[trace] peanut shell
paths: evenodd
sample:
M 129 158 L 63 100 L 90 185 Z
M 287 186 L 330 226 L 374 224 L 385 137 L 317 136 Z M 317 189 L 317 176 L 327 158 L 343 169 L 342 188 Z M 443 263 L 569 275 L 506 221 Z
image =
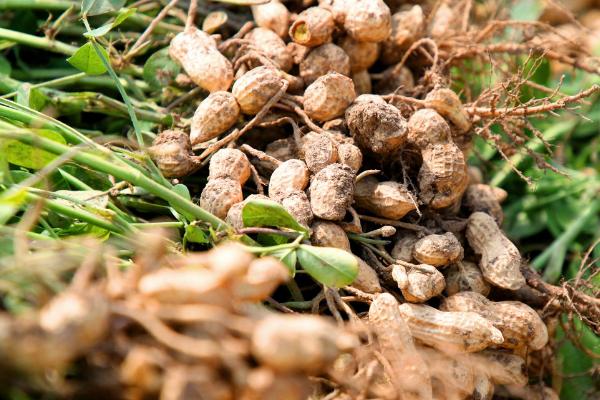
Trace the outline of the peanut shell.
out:
M 352 103 L 356 96 L 352 79 L 336 72 L 332 72 L 318 78 L 307 87 L 304 93 L 304 109 L 309 117 L 318 121 L 327 121 L 343 115 L 348 106 Z
M 406 301 L 413 303 L 421 303 L 426 301 L 441 294 L 445 286 L 444 276 L 433 266 L 425 264 L 421 264 L 414 268 L 405 267 L 401 265 L 394 265 L 392 271 L 392 277 L 396 282 Z
M 236 123 L 240 115 L 240 108 L 235 98 L 231 93 L 223 91 L 218 91 L 212 93 L 200 103 L 192 119 L 190 138 L 191 144 L 194 145 L 213 139 L 226 131 Z
M 361 70 L 353 73 L 351 77 L 354 84 L 354 88 L 357 95 L 372 93 L 372 83 L 370 75 L 367 70 Z
M 337 146 L 337 150 L 339 162 L 350 167 L 356 173 L 361 168 L 362 164 L 362 153 L 358 147 L 352 144 L 348 143 L 342 143 Z
M 405 186 L 397 182 L 393 181 L 378 182 L 376 178 L 372 176 L 367 176 L 357 182 L 354 194 L 354 199 L 357 206 L 378 216 L 390 219 L 399 220 L 412 210 L 416 209 L 416 205 L 414 200 Z
M 221 149 L 214 153 L 210 160 L 208 180 L 223 178 L 228 178 L 238 181 L 242 186 L 248 180 L 251 175 L 251 168 L 250 163 L 246 155 L 241 150 L 227 148 Z
M 310 7 L 301 12 L 294 21 L 289 30 L 289 37 L 295 42 L 301 45 L 309 47 L 315 47 L 330 41 L 335 25 L 332 12 L 326 9 L 319 7 Z
M 312 223 L 313 215 L 310 202 L 305 192 L 301 190 L 297 190 L 291 192 L 281 200 L 282 206 L 302 225 L 308 226 Z
M 343 49 L 331 43 L 327 43 L 312 49 L 305 58 L 299 65 L 299 70 L 300 76 L 304 81 L 306 85 L 309 85 L 322 76 L 330 72 L 336 72 L 343 75 L 350 76 L 350 59 Z
M 310 132 L 302 138 L 302 147 L 303 157 L 309 169 L 312 173 L 316 173 L 328 165 L 335 163 L 338 159 L 338 153 L 336 143 L 327 135 L 314 132 Z
M 277 0 L 272 0 L 266 3 L 251 6 L 251 9 L 254 21 L 259 27 L 268 29 L 276 33 L 279 37 L 284 38 L 287 36 L 290 17 L 290 13 L 283 3 Z
M 429 235 L 422 238 L 414 244 L 413 253 L 414 258 L 420 262 L 438 267 L 448 265 L 459 261 L 463 258 L 464 251 L 460 243 L 454 234 L 448 232 L 442 235 L 436 234 Z
M 350 243 L 345 231 L 338 225 L 332 222 L 326 221 L 316 221 L 311 226 L 312 233 L 311 238 L 311 243 L 316 246 L 327 247 L 332 247 L 342 249 L 351 252 Z
M 257 114 L 265 105 L 268 101 L 280 91 L 283 85 L 282 80 L 275 69 L 268 67 L 261 66 L 253 69 L 247 72 L 235 81 L 232 91 L 239 105 L 241 110 L 244 114 L 253 115 Z
M 479 183 L 480 184 L 471 184 L 466 189 L 462 203 L 463 207 L 471 213 L 479 211 L 489 214 L 494 218 L 498 225 L 501 225 L 504 217 L 501 205 L 497 198 L 495 190 L 496 188 L 491 187 L 491 186 Z
M 338 221 L 342 220 L 353 199 L 354 185 L 354 171 L 349 167 L 345 165 L 334 163 L 324 168 L 314 175 L 311 181 L 309 189 L 311 206 L 315 216 L 327 220 Z
M 263 195 L 257 194 L 252 194 L 245 199 L 241 202 L 235 204 L 228 210 L 227 215 L 225 221 L 235 229 L 237 230 L 241 229 L 245 227 L 243 221 L 242 216 L 242 212 L 243 208 L 249 200 L 258 199 L 269 199 L 268 197 Z
M 208 181 L 201 194 L 200 201 L 200 206 L 209 212 L 222 219 L 225 219 L 229 210 L 234 204 L 243 201 L 243 196 L 241 186 L 238 180 L 227 178 L 221 178 L 217 179 L 213 179 Z
M 356 41 L 347 35 L 339 42 L 339 46 L 344 50 L 349 57 L 350 61 L 351 72 L 355 73 L 360 71 L 367 70 L 376 62 L 379 55 L 379 49 L 380 47 L 378 43 L 368 42 L 360 42 Z
M 428 108 L 432 108 L 445 118 L 449 120 L 457 127 L 460 132 L 467 132 L 471 126 L 470 118 L 464 109 L 461 101 L 456 93 L 450 89 L 444 88 L 439 88 L 433 90 L 426 95 L 425 102 Z
M 197 164 L 194 160 L 189 136 L 185 132 L 177 130 L 167 130 L 162 132 L 154 139 L 153 144 L 148 150 L 149 154 L 165 177 L 181 177 L 187 175 L 195 169 Z
M 470 291 L 476 292 L 486 296 L 489 294 L 491 287 L 484 278 L 478 266 L 474 263 L 462 260 L 452 265 L 445 270 L 446 282 L 446 288 L 445 290 L 447 295 L 452 295 L 459 292 Z
M 414 5 L 412 8 L 394 13 L 391 18 L 391 24 L 392 28 L 390 36 L 382 43 L 381 50 L 381 59 L 384 64 L 395 64 L 401 61 L 404 51 L 408 49 L 414 42 L 420 38 L 423 33 L 424 29 L 425 16 L 420 5 Z
M 408 121 L 408 132 L 407 141 L 411 144 L 420 149 L 424 149 L 431 145 L 447 142 L 451 140 L 451 130 L 447 123 L 435 110 L 429 109 L 420 109 L 413 114 Z
M 413 262 L 413 251 L 415 243 L 419 241 L 419 237 L 415 233 L 411 232 L 404 233 L 397 241 L 392 249 L 391 254 L 394 259 L 400 260 L 406 262 Z
M 306 165 L 302 160 L 292 159 L 282 163 L 272 174 L 270 179 L 268 191 L 269 193 L 269 197 L 277 201 L 280 201 L 291 193 L 297 190 L 303 190 L 307 187 L 309 180 L 309 171 Z
M 277 33 L 269 29 L 260 27 L 254 29 L 247 34 L 245 38 L 251 41 L 253 46 L 268 58 L 274 62 L 280 70 L 287 72 L 292 68 L 293 62 L 292 55 L 285 43 Z
M 381 42 L 387 39 L 391 33 L 391 14 L 390 10 L 383 0 L 348 0 L 347 3 L 348 8 L 345 15 L 343 26 L 347 33 L 355 40 L 361 42 Z

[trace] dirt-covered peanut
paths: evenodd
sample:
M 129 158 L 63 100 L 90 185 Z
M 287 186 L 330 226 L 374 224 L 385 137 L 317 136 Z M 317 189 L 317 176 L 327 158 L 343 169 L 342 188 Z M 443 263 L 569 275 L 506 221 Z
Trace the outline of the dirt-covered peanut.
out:
M 492 216 L 482 212 L 475 212 L 469 217 L 466 232 L 466 236 L 470 246 L 477 254 L 481 255 L 479 265 L 485 279 L 492 284 L 506 289 L 515 290 L 520 288 L 525 284 L 525 280 L 520 270 L 521 260 L 521 256 L 515 245 L 505 236 Z
M 316 246 L 327 247 L 332 247 L 342 249 L 350 252 L 350 242 L 345 232 L 342 227 L 335 223 L 327 221 L 316 221 L 311 226 L 312 234 L 310 239 L 312 244 Z
M 261 367 L 249 372 L 244 382 L 244 388 L 239 398 L 241 400 L 279 400 L 283 399 L 290 400 L 304 400 L 310 397 L 311 391 L 311 384 L 309 378 L 303 374 L 295 373 L 278 373 L 269 368 Z
M 425 103 L 428 108 L 432 108 L 455 125 L 459 132 L 467 132 L 471 126 L 471 121 L 462 104 L 457 94 L 449 88 L 437 88 L 428 93 L 425 99 Z
M 460 19 L 461 15 L 456 8 L 452 7 L 449 2 L 442 2 L 428 18 L 428 32 L 430 37 L 437 39 L 452 36 L 460 28 Z
M 459 292 L 444 299 L 440 308 L 447 311 L 466 311 L 475 312 L 492 322 L 502 333 L 505 341 L 499 346 L 512 349 L 529 347 L 533 350 L 538 350 L 545 346 L 548 340 L 548 332 L 545 324 L 536 311 L 524 303 L 517 301 L 504 301 L 494 302 L 477 292 Z
M 430 145 L 434 144 L 447 142 L 451 140 L 451 130 L 444 118 L 438 114 L 434 109 L 420 109 L 413 114 L 408 121 L 408 131 L 407 142 L 420 149 L 424 149 Z
M 331 72 L 318 78 L 306 88 L 304 95 L 304 109 L 309 117 L 318 121 L 327 121 L 343 115 L 347 107 L 352 103 L 356 96 L 352 79 L 344 75 L 335 72 Z
M 192 27 L 176 35 L 172 40 L 169 47 L 169 55 L 181 65 L 187 74 L 195 84 L 210 92 L 221 91 L 226 91 L 230 87 L 233 80 L 233 68 L 229 60 L 218 51 L 215 41 L 210 35 L 196 28 Z
M 406 267 L 402 265 L 394 265 L 392 271 L 392 277 L 396 282 L 406 301 L 413 303 L 421 303 L 441 294 L 445 286 L 444 276 L 435 267 L 425 264 L 420 264 L 413 267 Z
M 314 215 L 322 219 L 336 221 L 342 220 L 346 213 L 347 208 L 351 205 L 353 199 L 354 189 L 354 181 L 355 173 L 350 167 L 338 163 L 334 163 L 324 168 L 314 175 L 310 183 L 309 192 L 311 205 Z
M 370 75 L 367 70 L 361 70 L 353 73 L 351 77 L 354 84 L 354 88 L 357 95 L 372 93 L 372 83 Z
M 217 179 L 210 179 L 202 191 L 200 199 L 200 206 L 209 212 L 222 219 L 225 219 L 229 210 L 233 205 L 242 201 L 243 199 L 242 189 L 238 180 L 227 178 L 221 178 Z
M 391 13 L 389 8 L 383 0 L 346 0 L 347 9 L 345 15 L 343 26 L 346 32 L 355 40 L 361 42 L 381 42 L 385 40 L 390 36 L 392 28 L 391 25 Z
M 283 83 L 276 69 L 268 67 L 262 66 L 253 69 L 247 72 L 234 82 L 232 92 L 236 99 L 239 105 L 241 110 L 244 114 L 253 115 L 257 114 L 265 105 L 269 100 L 281 90 Z
M 242 212 L 243 208 L 247 203 L 248 201 L 256 199 L 261 199 L 265 200 L 270 198 L 266 196 L 258 194 L 252 194 L 242 201 L 233 205 L 228 211 L 225 221 L 229 224 L 235 229 L 240 229 L 244 228 L 244 225 L 242 217 Z
M 314 132 L 310 132 L 302 138 L 302 151 L 304 160 L 307 166 L 312 173 L 316 173 L 328 165 L 335 163 L 338 159 L 338 153 L 336 144 L 328 135 Z
M 240 116 L 240 108 L 234 96 L 230 92 L 222 91 L 218 91 L 212 93 L 201 102 L 194 114 L 191 125 L 190 140 L 192 145 L 204 142 L 213 139 L 226 131 L 234 125 Z
M 350 59 L 343 49 L 336 45 L 331 43 L 327 43 L 317 47 L 313 48 L 299 65 L 299 72 L 300 76 L 304 81 L 306 85 L 309 85 L 322 76 L 330 72 L 336 72 L 343 75 L 350 76 Z
M 447 353 L 477 352 L 493 345 L 497 345 L 503 343 L 503 337 L 500 331 L 491 324 L 488 320 L 473 312 L 445 312 L 424 304 L 416 304 L 404 303 L 398 307 L 402 316 L 409 326 L 411 333 L 414 338 L 427 345 Z
M 282 71 L 288 71 L 292 68 L 293 62 L 291 51 L 290 51 L 281 37 L 278 36 L 276 32 L 266 28 L 259 27 L 254 29 L 247 34 L 245 38 L 251 41 L 252 45 L 260 52 L 275 63 Z
M 151 157 L 157 165 L 165 177 L 181 177 L 187 175 L 197 168 L 198 164 L 193 155 L 189 136 L 185 132 L 178 130 L 167 130 L 160 133 L 154 140 L 152 145 L 148 150 Z
M 381 293 L 382 291 L 381 285 L 376 271 L 368 264 L 364 261 L 358 257 L 355 257 L 358 263 L 358 272 L 356 277 L 351 286 L 356 288 L 364 292 L 369 293 Z
M 342 143 L 337 146 L 337 149 L 339 162 L 350 167 L 356 172 L 361 168 L 363 159 L 361 150 L 356 146 L 350 143 Z
M 270 156 L 280 161 L 286 161 L 298 157 L 296 145 L 293 138 L 289 137 L 287 138 L 279 139 L 272 142 L 268 144 L 265 148 L 265 153 Z
M 330 41 L 335 27 L 335 24 L 332 12 L 327 9 L 319 7 L 310 7 L 301 12 L 294 21 L 289 30 L 289 37 L 295 42 L 304 46 L 313 47 L 321 45 Z
M 394 245 L 392 249 L 391 254 L 394 259 L 409 262 L 413 262 L 413 251 L 415 243 L 419 241 L 419 237 L 413 232 L 409 231 L 401 235 Z
M 463 154 L 455 144 L 450 142 L 431 145 L 425 148 L 422 152 L 423 162 L 418 177 L 420 191 L 419 196 L 421 200 L 432 208 L 437 209 L 448 207 L 458 202 L 466 189 L 468 182 L 468 178 L 465 159 Z
M 483 184 L 479 183 L 469 185 L 466 190 L 462 202 L 462 206 L 471 213 L 476 212 L 483 212 L 492 216 L 500 226 L 502 224 L 504 216 L 501 205 L 497 198 L 495 191 L 496 188 Z
M 464 251 L 459 241 L 453 233 L 448 232 L 442 235 L 440 234 L 433 234 L 423 237 L 414 244 L 413 253 L 414 258 L 420 262 L 438 267 L 448 265 L 459 261 L 463 258 Z
M 348 54 L 350 61 L 351 72 L 355 73 L 360 71 L 367 70 L 377 61 L 379 54 L 379 49 L 380 47 L 378 43 L 370 42 L 359 42 L 348 36 L 346 36 L 339 42 L 339 46 Z
M 333 363 L 340 353 L 349 350 L 357 344 L 357 339 L 352 335 L 343 331 L 327 319 L 322 317 L 309 315 L 296 315 L 272 314 L 257 323 L 252 334 L 251 345 L 252 355 L 261 363 L 279 372 L 305 372 L 313 374 L 318 374 Z
M 422 8 L 418 5 L 414 5 L 412 8 L 394 13 L 391 18 L 391 24 L 392 28 L 390 36 L 381 45 L 381 61 L 386 64 L 394 64 L 400 62 L 406 50 L 423 34 L 425 18 Z
M 405 216 L 409 212 L 416 209 L 416 203 L 409 191 L 403 184 L 395 181 L 388 181 L 380 182 L 373 176 L 368 176 L 359 180 L 356 184 L 354 195 L 354 199 L 357 207 L 368 211 L 378 216 L 391 219 L 398 220 Z
M 452 295 L 459 292 L 470 291 L 476 292 L 486 296 L 489 294 L 491 287 L 484 278 L 479 268 L 476 264 L 469 261 L 463 260 L 453 264 L 444 271 L 446 279 L 446 287 L 445 291 L 447 295 Z
M 492 382 L 498 385 L 515 385 L 519 387 L 525 386 L 528 382 L 528 378 L 526 374 L 526 369 L 525 360 L 517 355 L 495 350 L 486 350 L 479 353 L 470 355 L 468 359 L 475 369 L 483 371 Z
M 422 354 L 433 379 L 435 384 L 434 389 L 434 398 L 447 399 L 468 399 L 474 388 L 474 370 L 468 362 L 464 362 L 464 357 L 455 357 L 449 356 L 440 351 L 427 347 L 419 346 L 418 351 Z
M 410 69 L 405 66 L 399 67 L 395 65 L 384 70 L 382 74 L 383 77 L 377 83 L 374 87 L 376 93 L 383 95 L 393 93 L 397 93 L 402 94 L 414 88 L 415 84 L 415 79 Z M 399 108 L 403 108 L 407 105 L 401 101 L 403 100 L 393 100 L 389 103 Z
M 290 14 L 285 5 L 278 0 L 272 0 L 266 3 L 251 6 L 252 15 L 257 26 L 268 29 L 276 33 L 279 37 L 284 38 L 287 36 L 290 18 Z
M 380 155 L 388 155 L 400 149 L 406 140 L 407 134 L 407 122 L 397 108 L 384 102 L 372 101 L 377 96 L 365 95 L 360 95 L 355 102 L 346 110 L 345 115 L 347 125 L 358 146 L 363 150 Z M 365 98 L 362 96 L 370 96 Z
M 400 387 L 408 399 L 432 399 L 432 390 L 429 370 L 423 359 L 421 352 L 417 350 L 410 328 L 400 312 L 398 301 L 389 293 L 377 294 L 369 308 L 368 315 L 368 323 L 375 335 L 375 339 L 381 354 L 390 363 L 392 371 L 389 371 L 389 378 L 394 382 L 394 386 Z
M 283 208 L 287 210 L 297 221 L 303 225 L 308 226 L 310 225 L 313 219 L 313 214 L 310 202 L 305 192 L 301 190 L 295 190 L 284 197 L 281 201 Z
M 309 180 L 309 170 L 303 161 L 296 159 L 291 159 L 280 164 L 271 175 L 268 189 L 269 197 L 275 200 L 280 201 L 291 193 L 297 190 L 303 190 L 307 187 Z
M 209 172 L 208 179 L 229 178 L 238 181 L 242 185 L 248 180 L 251 175 L 251 165 L 246 155 L 241 151 L 237 149 L 226 148 L 218 150 L 211 158 L 209 165 Z

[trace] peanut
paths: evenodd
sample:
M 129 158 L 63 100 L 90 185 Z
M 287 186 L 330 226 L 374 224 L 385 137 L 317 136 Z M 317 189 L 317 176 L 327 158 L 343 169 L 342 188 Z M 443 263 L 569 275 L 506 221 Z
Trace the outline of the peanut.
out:
M 483 373 L 481 373 L 474 376 L 474 389 L 471 398 L 474 400 L 492 400 L 494 393 L 494 385 L 492 381 Z
M 413 251 L 415 243 L 420 239 L 414 232 L 408 232 L 404 234 L 397 240 L 392 249 L 391 254 L 394 259 L 399 260 L 406 262 L 413 262 Z
M 305 192 L 301 190 L 296 190 L 286 195 L 281 202 L 282 206 L 302 225 L 309 226 L 313 219 L 313 214 L 310 202 Z
M 240 115 L 240 108 L 235 98 L 231 93 L 223 91 L 218 91 L 212 93 L 200 103 L 193 117 L 191 127 L 190 140 L 192 145 L 194 145 L 213 139 L 226 131 L 236 123 Z
M 218 150 L 210 159 L 208 180 L 223 178 L 228 178 L 238 181 L 242 185 L 248 180 L 251 174 L 251 168 L 250 163 L 246 155 L 240 150 L 227 148 Z
M 369 293 L 381 293 L 382 291 L 381 285 L 376 271 L 372 267 L 359 257 L 355 257 L 358 263 L 358 272 L 356 277 L 351 286 L 356 288 L 364 292 Z
M 528 380 L 526 373 L 526 368 L 524 360 L 520 357 L 516 355 L 498 351 L 486 350 L 480 353 L 470 355 L 469 361 L 473 364 L 475 368 L 486 374 L 493 383 L 500 385 L 514 385 L 522 387 L 526 385 Z
M 347 0 L 347 6 L 343 26 L 347 33 L 355 40 L 361 42 L 381 42 L 387 39 L 391 33 L 391 14 L 390 10 L 383 0 Z
M 399 93 L 401 94 L 414 88 L 415 84 L 415 80 L 411 71 L 405 66 L 399 68 L 395 65 L 383 71 L 383 77 L 375 86 L 375 91 L 380 94 Z M 400 109 L 407 106 L 404 102 L 392 100 L 390 103 Z
M 432 108 L 445 118 L 449 120 L 457 127 L 460 132 L 467 132 L 471 126 L 470 118 L 464 109 L 461 101 L 456 93 L 450 89 L 444 88 L 438 88 L 428 93 L 425 99 L 425 102 L 428 108 Z
M 273 314 L 260 321 L 255 328 L 252 337 L 252 353 L 258 361 L 278 372 L 305 372 L 313 374 L 317 374 L 333 363 L 340 353 L 349 350 L 357 344 L 357 338 L 341 330 L 328 320 L 322 317 L 307 315 L 279 315 Z
M 504 217 L 501 205 L 497 195 L 498 191 L 504 192 L 502 189 L 496 188 L 483 184 L 471 184 L 466 189 L 462 203 L 466 210 L 471 213 L 480 211 L 489 214 L 494 218 L 498 225 L 501 225 Z
M 274 32 L 280 37 L 283 38 L 287 35 L 290 18 L 290 14 L 287 8 L 278 0 L 272 0 L 266 3 L 251 6 L 251 9 L 255 23 L 258 27 L 269 29 Z
M 421 303 L 426 301 L 441 294 L 445 286 L 444 276 L 433 266 L 425 264 L 421 264 L 414 267 L 406 267 L 402 265 L 393 265 L 392 275 L 407 302 L 414 303 Z
M 291 159 L 297 158 L 297 151 L 295 143 L 293 138 L 285 138 L 276 140 L 268 144 L 265 149 L 265 153 L 275 158 L 280 161 L 287 161 Z
M 445 208 L 454 204 L 458 201 L 466 189 L 468 181 L 466 163 L 463 154 L 454 143 L 432 144 L 422 151 L 423 162 L 418 177 L 420 191 L 419 195 L 422 200 L 431 207 L 435 209 Z
M 275 63 L 277 67 L 286 72 L 292 68 L 293 64 L 292 54 L 285 43 L 277 33 L 269 29 L 260 27 L 254 29 L 247 34 L 245 38 L 251 41 L 252 45 L 259 51 Z
M 282 163 L 272 174 L 269 183 L 269 197 L 275 200 L 280 201 L 295 190 L 303 190 L 307 187 L 309 179 L 309 171 L 306 165 L 302 160 L 292 159 Z
M 244 383 L 245 387 L 241 395 L 240 400 L 279 400 L 283 399 L 290 400 L 304 400 L 310 397 L 311 391 L 311 386 L 308 377 L 299 374 L 275 372 L 268 368 L 261 367 L 253 370 L 249 373 Z
M 236 180 L 228 178 L 220 178 L 218 179 L 209 180 L 202 191 L 200 199 L 200 206 L 213 214 L 219 218 L 223 219 L 226 218 L 228 211 L 233 205 L 242 201 L 243 199 L 243 195 L 240 183 Z
M 368 42 L 360 42 L 356 41 L 347 35 L 340 41 L 339 45 L 346 53 L 349 57 L 350 61 L 351 72 L 354 73 L 361 71 L 368 70 L 376 62 L 379 55 L 379 49 L 380 47 L 378 43 Z
M 327 43 L 312 49 L 300 64 L 299 69 L 300 76 L 304 81 L 306 85 L 309 85 L 322 76 L 330 72 L 336 72 L 346 76 L 350 76 L 350 59 L 343 49 L 331 43 Z
M 322 76 L 317 79 L 306 88 L 304 95 L 304 109 L 309 117 L 318 121 L 327 121 L 343 115 L 347 107 L 352 103 L 356 96 L 352 79 L 338 73 L 334 72 Z
M 309 188 L 311 206 L 315 216 L 327 220 L 340 221 L 345 216 L 346 212 L 352 201 L 354 189 L 354 173 L 352 169 L 345 165 L 334 163 L 324 168 L 314 175 Z
M 262 66 L 253 69 L 246 73 L 236 80 L 233 86 L 232 91 L 239 105 L 241 110 L 244 114 L 253 115 L 257 114 L 273 96 L 277 94 L 281 89 L 283 85 L 282 79 L 279 76 L 276 69 Z
M 486 296 L 490 293 L 490 285 L 485 280 L 478 266 L 472 262 L 463 260 L 452 265 L 446 269 L 446 294 L 450 296 L 459 292 L 471 291 L 479 293 Z
M 460 243 L 454 234 L 448 232 L 442 235 L 434 234 L 426 236 L 422 238 L 414 244 L 413 255 L 415 259 L 422 263 L 429 264 L 436 267 L 445 266 L 461 260 L 463 256 L 464 251 Z
M 252 261 L 249 266 L 245 276 L 241 279 L 233 284 L 231 292 L 235 300 L 247 302 L 258 302 L 263 301 L 272 294 L 279 285 L 289 279 L 290 275 L 288 269 L 280 261 L 273 257 L 264 257 Z
M 344 230 L 338 225 L 332 222 L 326 221 L 316 221 L 311 226 L 312 233 L 311 238 L 311 243 L 316 246 L 331 247 L 342 249 L 351 252 L 350 246 L 350 242 Z
M 302 147 L 303 157 L 310 171 L 316 173 L 327 166 L 338 161 L 338 153 L 336 143 L 327 135 L 314 132 L 310 132 L 302 138 Z
M 369 211 L 378 216 L 391 219 L 398 220 L 405 216 L 409 212 L 416 209 L 416 204 L 410 193 L 406 187 L 398 182 L 392 181 L 378 182 L 376 178 L 371 175 L 360 180 L 356 184 L 356 188 L 354 194 L 354 199 L 358 207 Z
M 412 336 L 427 345 L 448 353 L 476 352 L 493 345 L 501 344 L 503 340 L 501 332 L 486 319 L 473 312 L 444 312 L 423 304 L 416 304 L 404 303 L 399 308 L 402 316 L 409 326 Z
M 157 165 L 165 177 L 181 177 L 187 175 L 197 168 L 198 164 L 193 156 L 192 149 L 189 136 L 184 132 L 177 130 L 165 130 L 154 139 L 153 144 L 148 150 L 151 157 Z
M 411 116 L 408 122 L 408 129 L 407 142 L 413 145 L 419 149 L 423 150 L 431 145 L 441 143 L 448 143 L 451 139 L 451 132 L 450 128 L 444 119 L 435 110 L 429 109 L 420 109 Z
M 243 208 L 248 201 L 255 199 L 268 199 L 268 197 L 263 195 L 258 195 L 252 194 L 245 199 L 241 202 L 235 204 L 229 208 L 225 221 L 229 224 L 234 228 L 238 230 L 244 228 L 244 225 L 242 217 L 242 212 Z
M 474 312 L 489 320 L 497 328 L 503 333 L 504 341 L 501 346 L 509 349 L 528 347 L 534 350 L 538 350 L 544 347 L 548 340 L 548 334 L 546 326 L 535 310 L 523 303 L 516 301 L 506 301 L 494 302 L 487 299 L 481 294 L 474 292 L 459 292 L 445 299 L 441 305 L 441 309 L 448 311 L 465 311 Z
M 445 399 L 461 399 L 465 398 L 472 393 L 475 388 L 474 373 L 472 366 L 468 363 L 463 361 L 460 357 L 451 357 L 441 352 L 431 348 L 425 347 L 419 347 L 417 351 L 421 352 L 432 377 L 438 385 L 434 387 L 434 397 Z
M 380 155 L 388 155 L 395 152 L 405 143 L 407 134 L 407 123 L 397 108 L 382 101 L 379 101 L 377 96 L 363 95 L 358 97 L 352 105 L 345 112 L 346 121 L 349 129 L 358 146 L 367 151 Z
M 329 10 L 319 7 L 310 7 L 301 12 L 289 29 L 289 35 L 292 40 L 297 43 L 304 46 L 311 47 L 319 46 L 330 41 L 335 27 L 333 15 Z
M 355 91 L 357 95 L 366 94 L 372 92 L 372 84 L 370 75 L 367 70 L 361 70 L 353 73 L 351 77 L 353 82 Z
M 394 13 L 391 18 L 391 22 L 392 30 L 389 38 L 382 43 L 381 59 L 386 65 L 398 63 L 401 59 L 405 50 L 407 50 L 415 41 L 419 39 L 423 32 L 424 28 L 425 17 L 422 9 L 420 5 L 415 5 L 407 10 Z
M 362 153 L 358 147 L 352 144 L 348 143 L 342 143 L 337 146 L 337 149 L 339 162 L 350 167 L 356 173 L 361 168 L 362 164 Z
M 520 288 L 525 284 L 525 280 L 520 271 L 521 257 L 518 250 L 515 245 L 506 238 L 491 215 L 480 212 L 474 212 L 469 218 L 466 230 L 466 237 L 471 247 L 476 253 L 481 255 L 481 259 L 479 265 L 485 279 L 489 282 L 495 285 L 506 289 L 515 290 Z
M 230 87 L 233 80 L 233 68 L 230 62 L 217 50 L 215 41 L 210 35 L 196 28 L 192 28 L 176 35 L 171 42 L 169 48 L 169 55 L 180 64 L 195 84 L 210 92 L 221 91 L 225 91 Z

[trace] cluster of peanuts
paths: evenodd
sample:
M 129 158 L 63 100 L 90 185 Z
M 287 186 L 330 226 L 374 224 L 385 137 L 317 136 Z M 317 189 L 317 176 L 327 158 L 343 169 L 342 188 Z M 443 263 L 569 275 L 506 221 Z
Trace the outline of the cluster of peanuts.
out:
M 458 22 L 446 1 L 435 7 L 387 4 L 382 0 L 321 0 L 318 5 L 290 12 L 284 3 L 273 1 L 251 7 L 256 27 L 224 42 L 192 26 L 175 37 L 169 46 L 170 56 L 180 64 L 193 83 L 210 93 L 199 104 L 192 118 L 189 134 L 182 130 L 175 135 L 184 143 L 178 150 L 162 151 L 174 131 L 161 132 L 150 151 L 166 177 L 181 177 L 200 168 L 191 148 L 214 149 L 209 162 L 208 182 L 200 195 L 199 205 L 225 221 L 234 229 L 243 229 L 242 209 L 249 199 L 268 198 L 281 204 L 297 221 L 308 228 L 312 245 L 340 248 L 356 254 L 360 269 L 352 288 L 371 296 L 372 303 L 364 319 L 374 334 L 369 345 L 379 357 L 370 358 L 379 377 L 374 379 L 360 367 L 366 357 L 337 362 L 343 376 L 337 399 L 355 398 L 356 382 L 367 382 L 369 398 L 460 399 L 492 399 L 495 387 L 519 398 L 555 398 L 547 387 L 541 397 L 535 397 L 524 372 L 526 355 L 547 346 L 547 327 L 535 310 L 520 301 L 492 301 L 495 291 L 521 291 L 526 285 L 520 269 L 523 262 L 519 251 L 501 231 L 504 191 L 482 183 L 481 173 L 466 165 L 472 136 L 472 121 L 457 94 L 441 79 L 427 80 L 417 59 L 407 66 L 404 55 L 418 39 L 439 39 Z M 363 227 L 375 225 L 381 237 L 393 239 L 391 246 L 374 245 L 365 251 L 359 240 L 351 244 L 349 237 L 370 237 Z M 218 147 L 223 139 L 240 132 L 256 138 L 245 143 L 242 134 Z M 246 186 L 252 176 L 256 189 Z M 263 133 L 269 140 L 255 140 Z

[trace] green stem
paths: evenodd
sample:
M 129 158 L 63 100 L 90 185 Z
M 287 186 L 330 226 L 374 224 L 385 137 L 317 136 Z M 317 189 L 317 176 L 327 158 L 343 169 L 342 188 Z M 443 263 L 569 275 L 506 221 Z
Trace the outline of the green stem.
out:
M 41 9 L 51 11 L 62 11 L 66 10 L 71 7 L 79 8 L 78 2 L 76 2 L 65 0 L 0 0 L 0 9 Z
M 86 76 L 86 73 L 82 72 L 76 74 L 63 77 L 44 82 L 39 83 L 31 85 L 30 84 L 30 88 L 33 89 L 45 87 L 49 88 L 54 87 L 58 87 L 66 85 L 73 83 L 78 82 L 84 77 Z M 2 96 L 4 98 L 8 98 L 13 97 L 17 95 L 17 91 L 14 91 Z
M 154 222 L 140 223 L 136 223 L 130 224 L 133 226 L 139 228 L 151 228 L 149 227 L 156 228 L 183 228 L 185 225 L 181 222 L 172 221 L 174 222 Z
M 49 51 L 71 56 L 77 51 L 77 47 L 72 46 L 55 40 L 51 40 L 47 38 L 31 35 L 24 33 L 3 28 L 0 28 L 0 39 L 3 39 L 20 44 L 36 48 L 48 50 Z
M 182 214 L 191 216 L 195 219 L 209 223 L 215 230 L 232 229 L 227 223 L 186 199 L 174 191 L 156 182 L 149 178 L 140 171 L 124 165 L 122 162 L 115 163 L 115 157 L 105 158 L 101 156 L 84 152 L 80 152 L 73 156 L 73 160 L 119 179 L 129 182 L 146 190 L 156 196 L 165 200 L 178 212 Z M 69 150 L 68 146 L 55 142 L 18 128 L 15 126 L 12 132 L 0 132 L 0 137 L 10 138 L 18 140 L 26 144 L 34 146 L 55 154 L 62 154 Z

